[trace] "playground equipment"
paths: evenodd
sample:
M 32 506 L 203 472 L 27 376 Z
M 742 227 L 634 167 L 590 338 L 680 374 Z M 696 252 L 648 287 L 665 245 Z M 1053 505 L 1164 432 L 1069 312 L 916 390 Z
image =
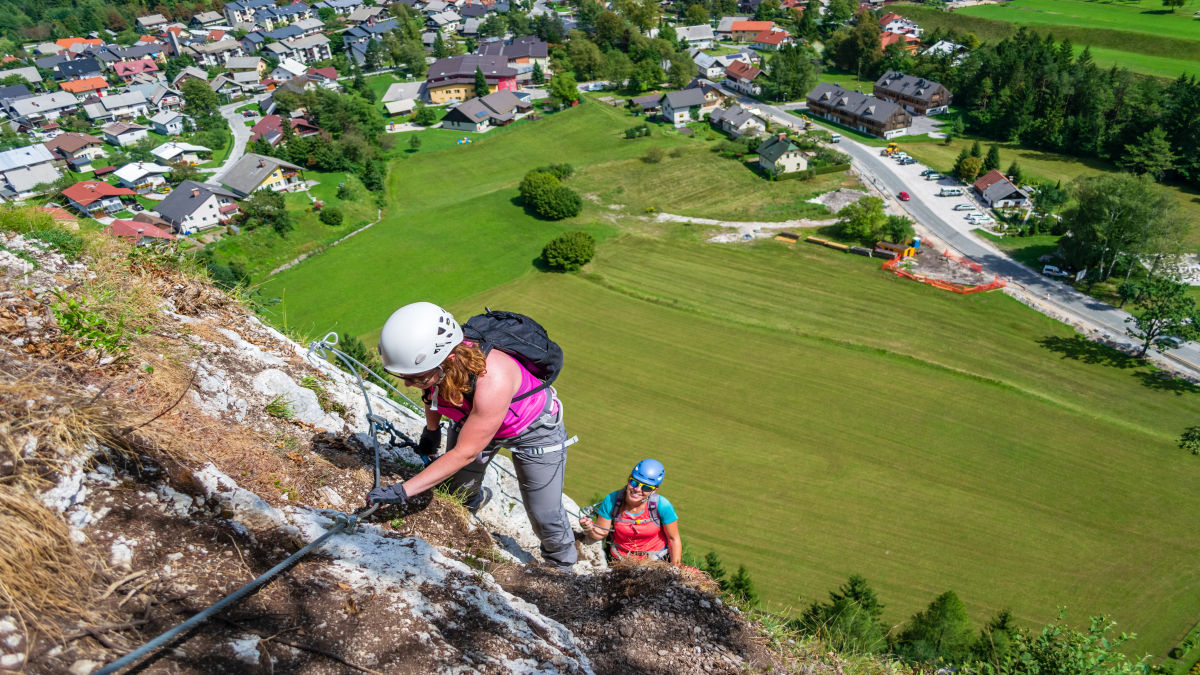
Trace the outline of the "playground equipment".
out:
M 472 139 L 464 137 L 457 140 L 457 144 L 460 145 L 470 144 L 472 141 Z

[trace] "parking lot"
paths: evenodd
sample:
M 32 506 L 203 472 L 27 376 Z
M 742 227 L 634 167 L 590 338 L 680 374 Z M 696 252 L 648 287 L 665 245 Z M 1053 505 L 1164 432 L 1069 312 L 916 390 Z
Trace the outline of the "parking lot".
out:
M 951 178 L 943 178 L 936 180 L 928 180 L 920 175 L 929 168 L 919 163 L 903 165 L 894 159 L 881 157 L 881 160 L 888 162 L 896 176 L 900 177 L 906 186 L 906 191 L 915 199 L 919 199 L 931 210 L 961 233 L 968 234 L 974 229 L 982 226 L 967 221 L 966 216 L 972 213 L 983 213 L 987 212 L 971 194 L 970 188 Z M 938 196 L 942 188 L 956 188 L 963 190 L 962 196 L 948 197 Z M 954 206 L 967 203 L 975 208 L 971 211 L 955 211 Z

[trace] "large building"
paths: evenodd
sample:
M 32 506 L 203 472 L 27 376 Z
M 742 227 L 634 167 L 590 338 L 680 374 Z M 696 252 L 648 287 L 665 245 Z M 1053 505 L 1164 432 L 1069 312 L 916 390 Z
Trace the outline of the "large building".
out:
M 952 95 L 944 86 L 937 82 L 894 71 L 888 71 L 875 82 L 873 92 L 875 97 L 894 102 L 899 104 L 912 113 L 927 115 L 937 114 L 945 112 L 950 104 Z
M 440 104 L 453 99 L 464 101 L 476 96 L 475 86 L 477 70 L 481 70 L 486 79 L 490 93 L 498 91 L 515 91 L 519 89 L 517 82 L 517 70 L 508 66 L 507 57 L 500 55 L 483 55 L 467 54 L 437 60 L 429 68 L 426 80 L 426 95 L 431 103 Z
M 884 138 L 890 138 L 907 133 L 912 121 L 911 115 L 896 103 L 850 91 L 831 83 L 820 83 L 807 97 L 808 108 L 811 113 L 869 134 Z

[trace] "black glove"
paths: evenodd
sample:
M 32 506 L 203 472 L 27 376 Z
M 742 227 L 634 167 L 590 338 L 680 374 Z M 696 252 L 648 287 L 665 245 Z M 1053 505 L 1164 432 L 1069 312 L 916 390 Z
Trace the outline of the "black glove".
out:
M 439 426 L 432 430 L 425 428 L 422 433 L 416 449 L 417 454 L 423 456 L 433 456 L 438 452 L 441 442 L 441 427 Z
M 398 504 L 403 505 L 408 501 L 408 496 L 402 484 L 393 484 L 393 485 L 377 487 L 370 491 L 367 498 L 368 503 L 391 504 Z

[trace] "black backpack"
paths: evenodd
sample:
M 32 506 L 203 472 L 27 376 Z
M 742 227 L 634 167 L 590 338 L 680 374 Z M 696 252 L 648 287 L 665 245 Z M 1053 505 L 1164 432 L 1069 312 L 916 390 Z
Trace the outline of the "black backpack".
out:
M 514 398 L 514 402 L 531 396 L 549 387 L 561 371 L 563 364 L 563 351 L 548 335 L 545 329 L 530 317 L 517 313 L 491 310 L 485 307 L 485 313 L 471 317 L 462 327 L 465 338 L 475 342 L 486 356 L 493 348 L 498 349 L 514 358 L 543 383 L 539 386 Z

